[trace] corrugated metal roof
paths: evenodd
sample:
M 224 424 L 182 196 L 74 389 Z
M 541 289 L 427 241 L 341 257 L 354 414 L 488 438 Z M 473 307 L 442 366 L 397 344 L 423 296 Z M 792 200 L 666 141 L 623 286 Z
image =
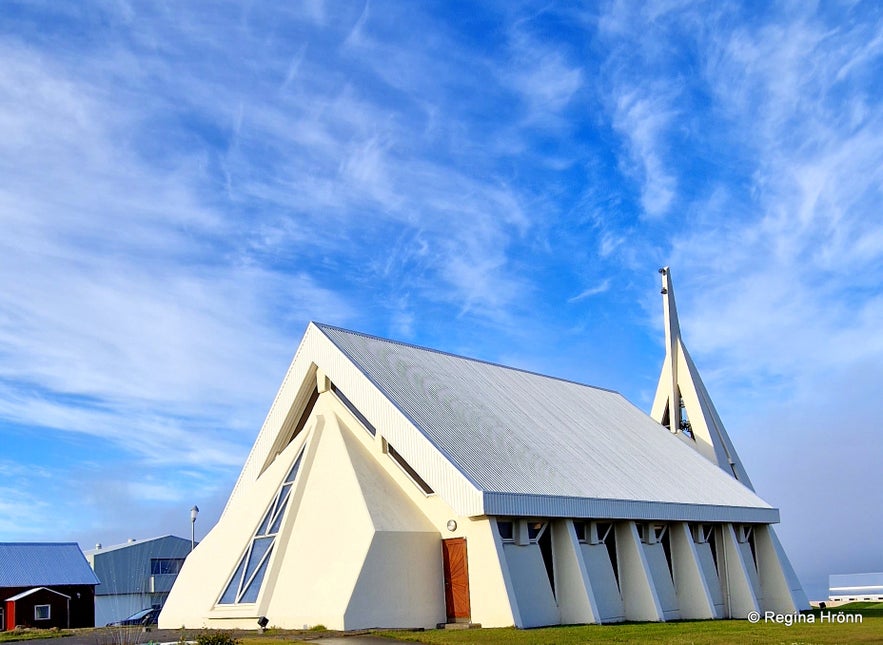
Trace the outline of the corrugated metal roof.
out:
M 150 585 L 152 559 L 184 559 L 190 554 L 191 540 L 171 535 L 161 537 L 136 541 L 89 551 L 85 554 L 91 562 L 95 572 L 102 582 L 96 590 L 96 596 L 148 593 Z
M 734 521 L 734 514 L 719 507 L 737 510 L 743 521 L 778 521 L 778 512 L 743 485 L 719 469 L 616 392 L 323 325 L 315 326 L 383 393 L 456 469 L 484 493 L 486 514 L 544 514 L 543 510 L 569 510 L 607 508 L 622 518 L 623 502 L 657 506 L 642 510 L 651 517 L 667 504 L 670 516 Z M 408 445 L 395 446 L 408 460 L 420 456 L 407 454 Z M 363 410 L 374 425 L 383 426 Z
M 96 585 L 100 582 L 86 560 L 77 543 L 0 543 L 0 587 L 30 587 L 56 585 Z
M 114 545 L 104 546 L 84 551 L 87 558 L 98 553 L 104 553 L 122 549 L 130 548 L 135 546 L 171 538 L 174 540 L 185 542 L 189 549 L 190 542 L 190 538 L 183 538 L 169 534 L 167 535 L 150 538 L 138 539 L 133 539 L 124 543 Z

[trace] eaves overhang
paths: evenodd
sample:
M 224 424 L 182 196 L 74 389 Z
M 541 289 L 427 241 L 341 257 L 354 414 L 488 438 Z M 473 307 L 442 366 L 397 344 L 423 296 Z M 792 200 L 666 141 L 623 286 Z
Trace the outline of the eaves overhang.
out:
M 499 492 L 483 492 L 484 515 L 523 517 L 551 517 L 622 520 L 649 520 L 695 522 L 727 522 L 772 524 L 780 521 L 779 509 L 773 508 L 677 503 L 637 500 L 603 499 L 542 495 Z

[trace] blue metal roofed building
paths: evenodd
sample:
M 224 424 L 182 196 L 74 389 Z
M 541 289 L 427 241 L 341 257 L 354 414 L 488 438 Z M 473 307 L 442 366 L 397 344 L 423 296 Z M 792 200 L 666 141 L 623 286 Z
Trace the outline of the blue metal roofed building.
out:
M 95 588 L 99 581 L 76 543 L 0 543 L 0 630 L 13 629 L 17 626 L 73 628 L 94 626 L 95 607 L 94 602 Z

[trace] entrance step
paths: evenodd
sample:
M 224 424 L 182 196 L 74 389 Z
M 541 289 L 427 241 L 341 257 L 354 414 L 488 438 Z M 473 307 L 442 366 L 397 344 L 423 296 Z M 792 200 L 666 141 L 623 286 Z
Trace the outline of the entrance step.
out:
M 476 629 L 481 628 L 481 624 L 477 623 L 467 622 L 455 622 L 451 623 L 439 623 L 437 626 L 438 629 L 455 630 Z

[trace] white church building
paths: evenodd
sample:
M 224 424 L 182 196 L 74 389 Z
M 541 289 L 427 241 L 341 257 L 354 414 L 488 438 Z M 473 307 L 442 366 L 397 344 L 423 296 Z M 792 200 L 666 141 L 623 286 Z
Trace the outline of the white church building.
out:
M 161 628 L 193 627 L 258 628 L 258 622 L 288 628 L 435 627 L 441 623 L 470 622 L 489 627 L 746 617 L 750 611 L 794 612 L 809 605 L 773 527 L 780 514 L 756 494 L 681 339 L 669 271 L 662 269 L 667 351 L 651 417 L 613 391 L 318 324 L 310 323 L 217 525 L 186 560 L 158 621 Z

